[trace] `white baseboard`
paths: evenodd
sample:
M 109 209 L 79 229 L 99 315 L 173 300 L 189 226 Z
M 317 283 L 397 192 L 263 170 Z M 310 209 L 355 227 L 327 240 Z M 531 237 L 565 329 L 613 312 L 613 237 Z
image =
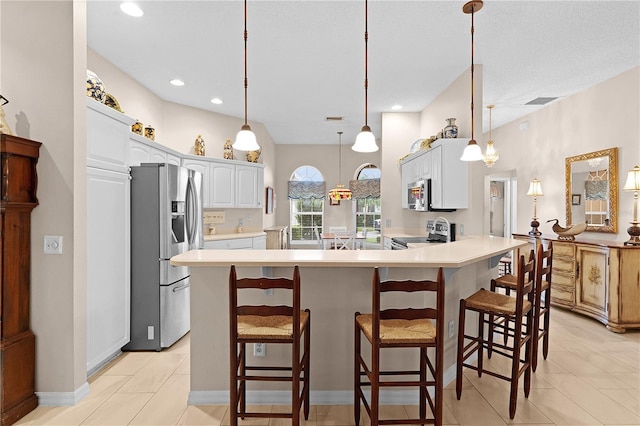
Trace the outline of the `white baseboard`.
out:
M 353 390 L 321 391 L 314 391 L 312 390 L 310 394 L 310 401 L 311 405 L 352 405 L 354 401 L 354 395 Z M 291 399 L 291 395 L 290 391 L 247 391 L 247 403 L 255 405 L 283 405 L 290 404 Z M 188 399 L 188 405 L 224 405 L 229 403 L 229 391 L 190 391 Z M 417 390 L 386 390 L 381 392 L 380 397 L 380 405 L 417 405 L 419 399 Z M 443 377 L 443 383 L 446 385 L 454 380 L 456 376 L 456 366 L 454 365 L 445 371 Z M 369 394 L 365 392 L 368 398 Z
M 75 405 L 87 396 L 89 395 L 89 384 L 86 382 L 73 392 L 35 392 L 38 399 L 38 404 L 42 406 L 71 406 Z

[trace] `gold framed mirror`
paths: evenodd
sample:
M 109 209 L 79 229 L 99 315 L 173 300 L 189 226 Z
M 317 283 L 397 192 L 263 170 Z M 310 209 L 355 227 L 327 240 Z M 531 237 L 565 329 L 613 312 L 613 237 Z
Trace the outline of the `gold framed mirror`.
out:
M 587 222 L 587 232 L 617 233 L 618 195 L 618 147 L 612 148 L 566 158 L 565 165 L 566 220 L 568 226 Z

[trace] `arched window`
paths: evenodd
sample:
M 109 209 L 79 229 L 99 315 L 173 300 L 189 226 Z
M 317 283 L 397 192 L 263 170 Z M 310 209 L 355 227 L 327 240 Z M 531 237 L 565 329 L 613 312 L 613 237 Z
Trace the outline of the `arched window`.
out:
M 350 186 L 354 194 L 355 224 L 355 228 L 357 232 L 367 232 L 367 238 L 366 243 L 370 245 L 380 245 L 381 215 L 380 184 L 381 170 L 373 164 L 368 163 L 361 166 L 356 172 L 356 181 L 352 182 Z
M 312 244 L 314 243 L 318 244 L 318 237 L 322 230 L 324 207 L 324 199 L 326 192 L 326 184 L 322 175 L 319 170 L 314 167 L 305 165 L 299 167 L 292 173 L 289 183 L 289 191 L 288 196 L 290 200 L 290 237 L 292 243 Z

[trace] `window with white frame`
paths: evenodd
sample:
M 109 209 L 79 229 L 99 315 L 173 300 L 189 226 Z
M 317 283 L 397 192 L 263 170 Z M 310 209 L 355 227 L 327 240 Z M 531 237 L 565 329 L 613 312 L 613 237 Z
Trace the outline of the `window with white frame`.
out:
M 381 170 L 372 164 L 365 164 L 357 171 L 356 181 L 352 181 L 350 185 L 353 192 L 355 215 L 355 227 L 357 232 L 367 232 L 366 242 L 369 244 L 380 244 L 381 214 L 380 185 Z
M 322 174 L 314 167 L 305 165 L 297 168 L 291 176 L 289 183 L 290 215 L 290 237 L 292 243 L 299 243 L 306 244 L 317 243 L 318 237 L 322 232 L 324 208 L 324 199 L 326 191 L 326 185 Z

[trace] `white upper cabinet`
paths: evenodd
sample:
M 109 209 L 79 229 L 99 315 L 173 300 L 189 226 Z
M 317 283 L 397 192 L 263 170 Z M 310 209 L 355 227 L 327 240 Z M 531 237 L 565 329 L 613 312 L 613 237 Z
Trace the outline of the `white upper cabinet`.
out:
M 402 161 L 401 165 L 402 199 L 402 208 L 408 208 L 406 193 L 410 183 L 423 179 L 431 179 L 431 209 L 459 209 L 468 208 L 468 162 L 461 161 L 460 158 L 469 139 L 439 139 L 433 142 L 430 149 L 417 151 Z
M 182 166 L 201 172 L 203 176 L 203 208 L 262 208 L 264 201 L 264 165 L 255 163 L 243 163 L 238 161 L 218 159 L 207 157 L 194 158 L 194 155 L 182 159 Z
M 167 163 L 177 165 L 181 165 L 181 158 L 179 153 L 171 149 L 137 134 L 129 132 L 129 165 L 134 166 L 149 162 L 156 163 Z
M 135 120 L 91 98 L 87 98 L 87 166 L 124 173 L 128 172 L 128 159 L 129 149 L 128 140 L 131 125 Z

